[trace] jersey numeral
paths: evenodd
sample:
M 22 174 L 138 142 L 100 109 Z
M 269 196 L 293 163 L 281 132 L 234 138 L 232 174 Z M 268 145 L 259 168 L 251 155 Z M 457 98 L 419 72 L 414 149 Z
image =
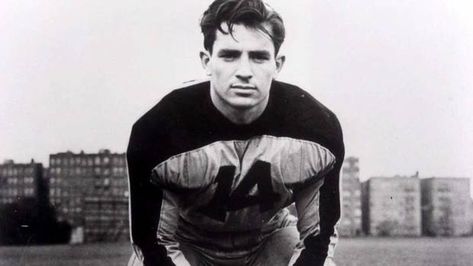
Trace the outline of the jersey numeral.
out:
M 250 206 L 259 204 L 260 210 L 265 211 L 271 209 L 280 196 L 273 191 L 271 179 L 271 166 L 268 162 L 257 161 L 252 167 L 235 190 L 232 193 L 231 188 L 236 170 L 236 166 L 223 166 L 220 168 L 216 178 L 217 187 L 213 197 L 206 206 L 200 208 L 199 211 L 212 219 L 224 222 L 228 211 L 235 211 Z M 249 194 L 254 185 L 258 188 L 256 195 Z

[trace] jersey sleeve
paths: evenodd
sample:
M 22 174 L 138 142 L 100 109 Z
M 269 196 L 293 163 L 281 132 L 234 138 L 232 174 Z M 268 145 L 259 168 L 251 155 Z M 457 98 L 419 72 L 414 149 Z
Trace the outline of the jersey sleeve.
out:
M 335 246 L 338 240 L 336 227 L 340 218 L 340 171 L 344 157 L 344 148 L 342 132 L 338 121 L 334 115 L 333 120 L 335 131 L 330 137 L 331 142 L 327 145 L 329 149 L 335 156 L 336 160 L 333 168 L 312 184 L 307 185 L 295 192 L 295 201 L 299 219 L 298 225 L 301 238 L 301 242 L 296 249 L 294 255 L 291 260 L 291 265 L 323 265 L 327 257 L 333 258 Z
M 163 193 L 163 200 L 161 208 L 161 216 L 158 224 L 157 235 L 158 240 L 158 244 L 164 245 L 167 251 L 167 256 L 172 260 L 175 265 L 184 266 L 190 266 L 190 263 L 188 262 L 180 248 L 179 244 L 175 237 L 175 234 L 177 227 L 179 212 L 179 197 L 172 192 L 164 190 Z
M 156 138 L 162 137 L 150 132 L 150 128 L 146 127 L 145 123 L 137 123 L 133 126 L 127 151 L 127 160 L 129 177 L 130 199 L 130 229 L 132 246 L 137 257 L 142 261 L 144 266 L 169 265 L 175 265 L 169 256 L 166 248 L 163 244 L 158 242 L 157 234 L 158 224 L 161 220 L 160 213 L 164 199 L 163 190 L 158 186 L 151 184 L 150 178 L 154 165 L 159 157 L 158 150 L 151 137 Z
M 321 264 L 308 264 L 304 261 L 310 261 L 306 258 L 307 249 L 311 247 L 306 247 L 306 242 L 312 238 L 320 236 L 319 200 L 320 196 L 319 190 L 323 183 L 323 178 L 305 185 L 303 189 L 299 189 L 294 193 L 295 200 L 295 204 L 298 216 L 298 221 L 297 225 L 300 236 L 300 241 L 295 248 L 294 253 L 291 259 L 290 265 L 323 265 Z M 316 249 L 312 251 L 319 252 Z

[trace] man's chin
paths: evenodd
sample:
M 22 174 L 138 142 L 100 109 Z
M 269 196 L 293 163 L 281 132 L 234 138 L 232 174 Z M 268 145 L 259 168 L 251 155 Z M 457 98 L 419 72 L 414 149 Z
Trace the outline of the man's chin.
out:
M 240 99 L 232 99 L 232 101 L 229 101 L 229 105 L 234 109 L 243 111 L 246 110 L 251 109 L 257 106 L 258 104 L 256 100 L 242 97 L 237 97 Z

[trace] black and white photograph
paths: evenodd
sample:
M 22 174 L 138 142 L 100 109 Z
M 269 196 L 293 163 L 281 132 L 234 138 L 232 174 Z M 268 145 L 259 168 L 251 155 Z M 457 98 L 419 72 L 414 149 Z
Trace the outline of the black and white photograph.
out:
M 84 266 L 117 265 L 135 266 L 286 265 L 353 266 L 363 265 L 466 266 L 473 262 L 473 3 L 467 0 L 369 1 L 206 0 L 202 1 L 21 1 L 0 0 L 0 266 Z

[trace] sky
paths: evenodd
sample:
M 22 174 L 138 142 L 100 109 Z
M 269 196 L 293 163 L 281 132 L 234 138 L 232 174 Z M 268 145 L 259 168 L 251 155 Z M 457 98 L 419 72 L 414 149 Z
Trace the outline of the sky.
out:
M 308 91 L 337 114 L 343 128 L 347 156 L 359 156 L 362 181 L 373 176 L 413 175 L 418 170 L 421 177 L 473 177 L 473 3 L 467 0 L 395 0 L 301 1 L 274 0 L 268 2 L 284 17 L 287 30 L 286 40 L 281 51 L 288 59 L 278 79 L 296 84 Z M 31 158 L 48 165 L 49 154 L 66 151 L 94 153 L 103 148 L 116 152 L 125 152 L 132 124 L 165 95 L 185 81 L 204 78 L 198 55 L 202 47 L 202 37 L 198 25 L 201 14 L 211 1 L 140 1 L 96 0 L 66 1 L 16 1 L 0 0 L 0 161 L 11 158 L 17 162 L 29 162 Z

